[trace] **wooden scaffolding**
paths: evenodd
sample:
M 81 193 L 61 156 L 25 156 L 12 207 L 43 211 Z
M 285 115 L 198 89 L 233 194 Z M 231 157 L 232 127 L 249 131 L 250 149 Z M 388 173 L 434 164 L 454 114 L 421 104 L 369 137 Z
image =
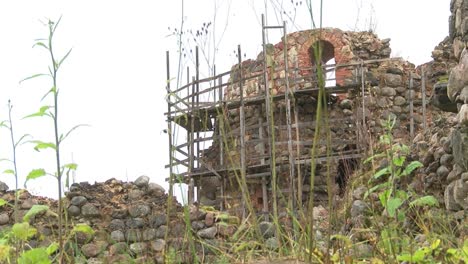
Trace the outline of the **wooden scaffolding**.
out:
M 263 54 L 266 54 L 265 32 L 270 29 L 279 29 L 283 31 L 284 67 L 268 68 L 267 56 L 263 56 L 263 69 L 260 74 L 247 77 L 242 76 L 243 70 L 242 55 L 240 45 L 237 50 L 238 68 L 201 79 L 199 65 L 199 52 L 197 47 L 195 51 L 195 75 L 191 77 L 187 68 L 187 84 L 173 89 L 169 86 L 171 81 L 169 52 L 167 52 L 167 95 L 168 109 L 165 114 L 168 125 L 169 149 L 169 164 L 165 166 L 169 171 L 170 195 L 173 195 L 173 185 L 177 183 L 188 183 L 188 204 L 194 203 L 195 194 L 200 186 L 200 179 L 207 177 L 218 177 L 221 181 L 220 190 L 221 196 L 220 209 L 224 210 L 225 181 L 235 173 L 244 179 L 255 179 L 262 183 L 263 203 L 263 213 L 268 214 L 268 192 L 267 187 L 270 183 L 272 172 L 280 166 L 287 166 L 291 177 L 288 191 L 295 205 L 300 201 L 303 193 L 301 183 L 301 167 L 311 162 L 311 155 L 301 155 L 301 149 L 312 146 L 312 140 L 301 139 L 299 128 L 315 126 L 315 122 L 299 122 L 297 108 L 298 98 L 316 96 L 319 89 L 314 69 L 300 69 L 296 61 L 290 68 L 287 47 L 286 25 L 278 26 L 266 26 L 262 18 Z M 316 163 L 324 162 L 328 159 L 352 159 L 360 158 L 365 150 L 365 145 L 361 144 L 366 133 L 366 112 L 363 98 L 360 108 L 364 112 L 349 117 L 347 121 L 354 122 L 353 132 L 359 140 L 335 139 L 345 144 L 354 144 L 358 147 L 324 156 L 314 157 Z M 325 87 L 326 94 L 346 94 L 351 91 L 362 96 L 367 92 L 365 88 L 365 61 L 343 65 L 323 65 L 324 72 L 333 71 L 341 67 L 352 69 L 355 81 L 347 85 Z M 233 163 L 224 160 L 224 143 L 219 144 L 217 166 L 214 167 L 203 160 L 203 154 L 207 151 L 213 141 L 223 142 L 228 137 L 235 138 L 240 144 L 239 162 Z M 286 141 L 276 143 L 270 135 L 274 124 L 268 114 L 275 102 L 284 102 L 287 137 Z M 239 128 L 231 131 L 228 136 L 216 127 L 224 121 L 226 112 L 234 109 L 239 110 Z M 284 81 L 286 88 L 285 92 L 273 95 L 269 88 L 270 75 L 281 71 L 285 73 Z M 264 88 L 258 95 L 244 97 L 245 82 L 255 78 L 261 81 L 260 87 Z M 257 124 L 246 124 L 245 107 L 256 106 L 266 110 L 259 116 Z M 251 156 L 246 152 L 246 145 L 260 143 L 266 154 Z M 273 157 L 272 149 L 274 145 L 287 145 L 288 154 Z M 236 86 L 240 89 L 240 96 L 234 99 L 226 98 L 226 88 Z M 246 140 L 244 136 L 248 130 L 258 130 L 259 139 Z M 343 120 L 330 120 L 330 126 L 339 126 L 343 124 Z M 308 76 L 298 76 L 303 71 L 313 72 Z M 236 78 L 231 77 L 236 73 Z

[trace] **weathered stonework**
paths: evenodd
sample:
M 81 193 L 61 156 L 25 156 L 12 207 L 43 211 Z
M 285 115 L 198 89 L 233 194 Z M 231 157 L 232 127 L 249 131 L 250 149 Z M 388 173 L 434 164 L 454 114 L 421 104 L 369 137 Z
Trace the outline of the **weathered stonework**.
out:
M 291 90 L 298 91 L 316 88 L 318 80 L 314 69 L 315 65 L 314 44 L 321 43 L 323 49 L 321 61 L 326 62 L 331 59 L 336 59 L 335 83 L 330 86 L 343 87 L 343 91 L 328 96 L 328 113 L 330 120 L 331 151 L 337 155 L 347 155 L 355 152 L 365 144 L 358 134 L 364 132 L 375 138 L 383 132 L 380 120 L 387 120 L 389 116 L 395 116 L 397 123 L 393 132 L 398 141 L 409 143 L 411 118 L 415 135 L 422 129 L 423 120 L 421 108 L 421 79 L 413 64 L 397 58 L 390 59 L 390 39 L 381 40 L 374 34 L 367 32 L 348 32 L 330 28 L 320 30 L 311 30 L 296 32 L 287 35 L 286 49 L 288 61 L 284 61 L 284 41 L 266 47 L 266 56 L 268 83 L 268 89 L 271 96 L 278 97 L 286 93 L 288 83 Z M 224 97 L 228 100 L 238 100 L 242 90 L 244 100 L 254 99 L 265 94 L 265 87 L 263 75 L 265 57 L 262 51 L 255 60 L 248 60 L 233 66 L 229 83 L 224 92 Z M 268 163 L 268 147 L 260 140 L 266 138 L 268 132 L 266 127 L 261 136 L 258 127 L 248 129 L 254 125 L 266 122 L 267 118 L 264 106 L 250 105 L 245 107 L 244 117 L 247 128 L 245 133 L 247 166 L 255 166 Z M 288 135 L 286 114 L 287 106 L 284 100 L 277 100 L 272 103 L 276 142 L 275 155 L 277 164 L 284 164 L 278 167 L 278 184 L 281 190 L 287 189 L 291 180 L 287 162 L 289 151 L 287 147 Z M 200 193 L 199 201 L 211 205 L 219 205 L 222 199 L 228 208 L 240 209 L 242 205 L 242 194 L 233 174 L 228 182 L 227 180 L 223 198 L 220 192 L 221 181 L 216 177 L 199 179 Z M 222 121 L 218 118 L 214 126 L 230 133 L 228 146 L 224 146 L 223 160 L 234 168 L 240 166 L 240 109 L 232 109 L 223 114 Z M 306 125 L 299 125 L 298 133 L 301 142 L 312 142 L 315 135 L 315 116 L 317 107 L 316 92 L 306 96 L 296 95 L 292 108 L 297 114 L 297 119 L 292 122 Z M 345 158 L 332 161 L 329 173 L 335 175 L 333 193 L 337 194 L 346 184 L 347 179 L 357 164 L 359 158 Z M 314 198 L 318 202 L 324 202 L 328 199 L 327 190 L 327 171 L 324 158 L 315 168 Z M 249 195 L 254 206 L 259 212 L 263 210 L 264 192 L 261 186 L 263 178 L 248 178 Z M 216 170 L 222 168 L 220 161 L 221 142 L 215 139 L 211 147 L 203 154 L 203 163 Z M 311 169 L 306 162 L 294 176 L 303 175 L 300 188 L 304 193 L 299 204 L 307 201 L 311 185 L 309 177 Z M 317 151 L 317 157 L 325 157 L 327 153 L 326 136 L 322 130 Z M 305 157 L 310 155 L 311 144 L 293 148 L 294 157 Z M 362 122 L 364 112 L 366 121 L 365 131 L 358 132 L 357 122 Z M 361 64 L 364 71 L 364 97 L 362 93 Z M 411 102 L 416 106 L 411 113 Z M 286 74 L 285 65 L 290 69 Z

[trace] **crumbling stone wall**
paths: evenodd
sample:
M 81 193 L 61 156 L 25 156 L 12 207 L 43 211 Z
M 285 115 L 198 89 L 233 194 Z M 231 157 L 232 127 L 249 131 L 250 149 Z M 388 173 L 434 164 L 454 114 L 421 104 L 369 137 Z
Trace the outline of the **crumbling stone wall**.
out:
M 358 62 L 362 60 L 389 58 L 391 52 L 390 43 L 390 39 L 379 40 L 375 34 L 368 32 L 358 32 L 344 31 L 334 28 L 325 28 L 321 30 L 308 30 L 291 33 L 287 35 L 287 41 L 288 65 L 289 69 L 293 69 L 297 66 L 298 72 L 291 70 L 288 74 L 289 78 L 293 79 L 297 76 L 303 80 L 311 81 L 314 76 L 312 69 L 315 63 L 314 57 L 313 45 L 319 42 L 324 42 L 330 45 L 324 45 L 323 56 L 324 63 L 333 58 L 335 59 L 336 64 L 344 65 L 353 62 Z M 284 69 L 284 43 L 282 41 L 274 45 L 267 44 L 266 50 L 267 62 L 270 75 L 269 84 L 270 94 L 275 95 L 285 93 L 285 81 L 286 73 L 282 70 L 276 71 L 276 68 L 280 69 Z M 256 60 L 247 60 L 242 62 L 242 76 L 244 80 L 255 76 L 259 77 L 247 80 L 244 86 L 244 97 L 252 97 L 263 93 L 264 89 L 263 78 L 262 72 L 264 68 L 264 55 L 262 51 L 258 56 Z M 355 67 L 340 67 L 335 71 L 336 84 L 341 86 L 346 85 L 355 84 L 358 76 L 353 71 Z M 234 84 L 229 86 L 225 90 L 225 98 L 228 99 L 240 98 L 240 90 L 238 85 L 236 85 L 240 78 L 240 65 L 233 65 L 230 82 Z M 299 82 L 297 89 L 303 89 L 307 84 L 303 82 Z
M 322 60 L 325 62 L 333 58 L 338 65 L 346 65 L 336 69 L 336 86 L 355 87 L 344 94 L 330 95 L 328 109 L 331 127 L 332 151 L 338 153 L 355 148 L 364 143 L 358 141 L 356 123 L 361 122 L 364 113 L 366 117 L 366 130 L 360 133 L 369 133 L 376 139 L 383 131 L 380 120 L 386 120 L 390 115 L 398 118 L 393 134 L 402 142 L 409 142 L 410 119 L 413 118 L 415 134 L 422 129 L 423 120 L 421 106 L 421 82 L 414 65 L 401 59 L 389 59 L 391 51 L 389 39 L 380 40 L 375 34 L 368 32 L 349 32 L 329 28 L 321 30 L 310 30 L 291 33 L 287 37 L 287 47 L 289 72 L 285 73 L 284 48 L 283 41 L 273 45 L 267 45 L 266 49 L 269 92 L 273 97 L 286 93 L 286 76 L 288 76 L 290 88 L 297 90 L 317 88 L 317 80 L 314 71 L 313 44 L 321 42 L 324 49 Z M 225 91 L 225 99 L 239 99 L 241 90 L 240 81 L 243 83 L 243 97 L 247 100 L 264 93 L 265 85 L 263 81 L 264 55 L 262 51 L 255 60 L 248 60 L 232 67 L 230 84 Z M 240 165 L 240 109 L 232 109 L 223 114 L 221 125 L 217 120 L 216 128 L 223 124 L 223 130 L 232 144 L 228 150 L 224 149 L 223 160 L 234 168 Z M 315 125 L 316 98 L 314 94 L 306 96 L 297 96 L 294 110 L 298 112 L 298 122 L 312 124 L 299 127 L 300 141 L 312 141 L 315 133 Z M 278 163 L 288 158 L 287 140 L 286 106 L 284 100 L 274 102 L 272 106 L 275 128 L 275 141 L 280 142 L 276 147 L 275 155 Z M 245 136 L 246 143 L 247 165 L 261 164 L 261 157 L 267 156 L 267 146 L 259 143 L 260 137 L 258 127 L 247 129 Z M 314 192 L 316 200 L 323 202 L 327 200 L 327 175 L 325 166 L 319 163 L 316 168 L 315 187 Z M 246 127 L 265 122 L 267 114 L 263 106 L 246 106 L 245 111 L 245 121 Z M 239 208 L 241 204 L 241 194 L 235 180 L 231 180 L 226 187 L 227 207 Z M 261 186 L 261 179 L 249 179 L 250 196 L 255 207 L 261 211 L 263 200 Z M 221 168 L 219 163 L 220 141 L 215 140 L 212 147 L 204 154 L 204 163 L 208 163 L 213 168 Z M 279 170 L 279 187 L 284 189 L 291 184 L 287 162 Z M 302 165 L 303 190 L 310 191 L 309 175 L 311 168 Z M 355 70 L 364 62 L 365 78 L 365 93 L 363 99 L 361 91 L 361 73 Z M 325 135 L 321 133 L 318 151 L 318 156 L 326 155 Z M 202 180 L 200 194 L 205 202 L 212 204 L 220 204 L 218 199 L 206 199 Z M 310 145 L 300 147 L 299 155 L 310 155 Z M 331 166 L 331 175 L 337 175 L 341 172 L 338 167 L 339 161 Z M 220 197 L 219 186 L 216 195 L 216 188 L 210 188 L 210 197 Z M 414 103 L 414 112 L 411 116 L 410 101 Z M 414 80 L 410 90 L 410 78 Z M 334 194 L 340 188 L 336 184 Z M 302 199 L 306 200 L 308 196 L 304 195 Z M 263 139 L 268 132 L 264 131 Z
M 66 242 L 67 253 L 73 256 L 80 256 L 84 259 L 77 258 L 75 263 L 133 263 L 132 259 L 137 259 L 137 263 L 171 263 L 169 250 L 173 249 L 173 257 L 185 263 L 192 263 L 187 236 L 184 213 L 180 204 L 175 201 L 169 219 L 167 213 L 167 202 L 168 196 L 162 187 L 154 183 L 149 182 L 149 177 L 143 176 L 132 182 L 123 182 L 114 178 L 102 183 L 90 184 L 86 182 L 72 185 L 64 200 L 69 225 L 87 224 L 95 231 L 94 235 L 79 232 Z M 239 221 L 229 218 L 220 219 L 219 212 L 203 210 L 195 206 L 191 206 L 188 217 L 196 238 L 205 243 L 222 246 L 223 242 L 235 232 Z M 31 247 L 46 246 L 58 240 L 57 231 L 57 218 L 51 214 L 43 214 L 32 217 L 29 223 L 39 231 L 29 242 Z M 19 221 L 34 204 L 48 205 L 53 212 L 57 212 L 57 200 L 34 196 L 23 190 L 19 198 Z M 14 223 L 13 207 L 3 206 L 0 209 L 0 232 L 10 228 Z M 7 185 L 0 181 L 0 198 L 14 205 L 14 191 L 8 191 Z M 209 255 L 204 259 L 208 259 L 212 253 L 200 243 L 196 243 L 196 251 L 200 256 Z

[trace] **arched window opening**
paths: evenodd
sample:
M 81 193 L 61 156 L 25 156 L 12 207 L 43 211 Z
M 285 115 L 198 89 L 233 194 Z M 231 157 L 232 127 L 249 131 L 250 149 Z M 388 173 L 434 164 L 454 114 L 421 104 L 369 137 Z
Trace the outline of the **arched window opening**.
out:
M 312 45 L 309 50 L 310 57 L 312 66 L 315 66 L 317 61 L 316 58 L 316 49 L 321 48 L 321 58 L 318 60 L 321 62 L 324 72 L 325 86 L 328 87 L 336 86 L 335 71 L 335 66 L 328 66 L 335 64 L 335 55 L 334 51 L 335 49 L 333 45 L 329 42 L 324 40 L 319 40 Z

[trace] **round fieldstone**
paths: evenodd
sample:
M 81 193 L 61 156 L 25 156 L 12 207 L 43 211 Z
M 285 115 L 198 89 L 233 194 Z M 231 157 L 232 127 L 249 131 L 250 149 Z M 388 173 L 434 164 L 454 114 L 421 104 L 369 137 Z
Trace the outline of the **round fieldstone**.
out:
M 141 204 L 137 205 L 133 205 L 128 208 L 128 210 L 129 214 L 133 217 L 143 217 L 147 215 L 151 212 L 151 208 L 147 205 Z
M 210 212 L 209 214 L 208 212 L 205 218 L 205 224 L 208 228 L 209 227 L 213 226 L 215 222 L 215 218 L 214 214 Z
M 206 212 L 205 211 L 195 210 L 190 212 L 190 221 L 200 220 L 204 220 L 206 216 Z
M 367 191 L 369 189 L 365 188 L 367 187 L 361 186 L 353 190 L 352 197 L 353 195 L 353 199 L 358 200 L 363 199 L 364 195 Z
M 132 252 L 138 255 L 140 255 L 145 252 L 148 248 L 148 247 L 146 243 L 133 243 L 132 245 L 131 243 L 129 247 Z
M 127 209 L 123 208 L 125 209 L 114 209 L 112 213 L 112 218 L 123 219 L 127 217 L 128 213 Z
M 183 222 L 179 222 L 174 224 L 172 222 L 169 231 L 170 229 L 170 235 L 173 237 L 181 237 L 185 235 L 186 229 L 185 225 Z
M 351 210 L 351 215 L 352 217 L 356 217 L 364 214 L 367 209 L 368 209 L 368 204 L 361 200 L 355 200 L 353 203 Z
M 261 222 L 259 225 L 260 232 L 265 239 L 267 239 L 273 237 L 275 233 L 275 229 L 273 223 L 264 221 L 265 222 Z
M 440 160 L 441 158 L 445 153 L 444 149 L 441 147 L 440 147 L 436 149 L 433 154 L 434 155 L 434 159 L 437 160 L 441 161 Z
M 9 217 L 7 213 L 2 213 L 4 214 L 0 214 L 0 225 L 4 225 L 9 223 Z
M 25 199 L 27 200 L 22 201 L 21 205 L 21 209 L 25 209 L 26 210 L 31 209 L 33 205 L 37 204 L 34 200 L 30 199 Z
M 447 177 L 447 182 L 449 182 L 449 183 L 455 180 L 459 179 L 463 172 L 463 170 L 458 164 L 454 164 L 452 169 L 448 176 Z M 467 181 L 468 179 L 466 180 L 463 181 Z
M 5 192 L 9 190 L 9 188 L 7 184 L 1 181 L 0 182 L 0 192 Z
M 440 164 L 448 167 L 451 165 L 452 165 L 453 159 L 454 159 L 453 155 L 449 154 L 443 154 L 440 159 Z
M 403 70 L 397 67 L 391 66 L 386 70 L 387 73 L 398 74 L 396 75 L 401 75 L 403 74 Z M 385 40 L 382 40 L 382 44 L 384 41 Z
M 279 249 L 279 246 L 278 239 L 274 237 L 270 237 L 272 238 L 268 238 L 265 242 L 265 245 L 267 249 L 275 251 Z
M 215 238 L 216 234 L 217 234 L 217 230 L 216 226 L 212 226 L 214 227 L 211 227 L 204 229 L 198 231 L 197 234 L 200 238 L 207 239 L 211 239 Z
M 395 96 L 396 94 L 396 90 L 394 88 L 388 87 L 383 87 L 381 90 L 381 92 L 382 96 L 386 96 L 390 97 L 391 96 Z
M 392 105 L 392 112 L 398 114 L 402 112 L 402 108 L 399 106 L 394 105 L 393 107 Z
M 112 241 L 117 242 L 121 242 L 125 241 L 125 234 L 120 230 L 114 230 L 116 231 L 112 231 L 110 236 Z
M 164 195 L 165 191 L 165 189 L 161 186 L 159 184 L 153 183 L 149 183 L 148 186 L 148 191 L 151 195 L 160 196 Z
M 345 99 L 340 102 L 340 107 L 343 109 L 352 109 L 353 102 L 352 101 L 348 99 Z
M 143 175 L 143 176 L 138 177 L 134 182 L 135 185 L 140 188 L 144 188 L 144 187 L 148 186 L 148 185 L 150 178 L 147 176 Z
M 126 222 L 127 227 L 132 228 L 143 228 L 145 224 L 144 220 L 140 218 L 134 218 L 132 219 L 128 219 Z
M 145 229 L 143 232 L 143 241 L 148 241 L 152 240 L 156 238 L 156 229 L 151 228 L 149 229 Z
M 125 224 L 124 220 L 118 219 L 114 219 L 110 222 L 109 226 L 110 230 L 124 230 L 125 228 Z
M 127 230 L 125 234 L 126 240 L 130 242 L 141 242 L 142 240 L 142 234 L 141 230 L 133 229 L 129 229 L 131 230 Z
M 166 234 L 168 231 L 168 230 L 167 226 L 163 225 L 158 228 L 157 227 L 156 234 L 156 238 L 164 238 Z
M 350 116 L 354 115 L 353 111 L 352 111 L 348 109 L 344 109 L 343 112 L 346 116 Z
M 76 196 L 72 198 L 70 202 L 71 204 L 76 206 L 80 206 L 84 205 L 87 201 L 87 198 L 83 196 Z
M 223 237 L 225 238 L 229 238 L 233 236 L 236 230 L 236 227 L 233 225 L 218 224 L 217 226 L 218 228 L 218 234 Z
M 448 168 L 445 166 L 443 165 L 439 167 L 436 172 L 438 177 L 442 179 L 444 179 L 448 176 L 450 172 Z
M 368 258 L 372 257 L 374 250 L 372 246 L 368 244 L 361 244 L 363 243 L 355 245 L 356 256 L 359 256 L 359 258 Z
M 438 161 L 435 161 L 431 163 L 426 167 L 425 172 L 427 174 L 431 173 L 436 172 L 440 165 Z
M 133 190 L 129 191 L 128 195 L 128 199 L 131 201 L 135 201 L 140 199 L 144 194 L 144 192 L 140 190 Z
M 128 252 L 128 247 L 127 243 L 123 242 L 119 242 L 114 244 L 109 247 L 109 253 L 112 255 L 120 254 L 124 254 Z
M 156 252 L 162 252 L 164 249 L 166 245 L 166 244 L 165 240 L 161 239 L 157 239 L 157 240 L 151 242 L 151 248 Z
M 385 79 L 385 83 L 389 86 L 393 87 L 397 87 L 401 86 L 402 82 L 402 76 L 400 75 L 388 73 L 384 75 Z
M 82 252 L 85 257 L 89 258 L 97 256 L 100 252 L 100 250 L 99 246 L 93 243 L 89 243 L 82 246 L 81 249 Z
M 396 87 L 395 90 L 400 94 L 402 94 L 407 90 L 406 87 L 402 86 L 398 86 L 400 87 Z
M 100 212 L 93 204 L 87 203 L 81 207 L 82 215 L 85 217 L 95 217 L 100 216 Z
M 451 154 L 452 152 L 451 142 L 449 138 L 445 137 L 442 137 L 440 140 L 440 142 L 443 148 L 446 153 Z
M 79 192 L 81 189 L 79 184 L 78 183 L 74 183 L 70 186 L 69 191 L 72 192 Z
M 81 212 L 81 211 L 79 207 L 74 205 L 70 205 L 72 206 L 68 207 L 67 211 L 70 216 L 79 216 Z
M 196 231 L 203 229 L 205 226 L 205 224 L 201 221 L 193 221 L 191 224 L 193 230 Z
M 406 103 L 406 99 L 404 97 L 400 96 L 396 96 L 394 99 L 394 105 L 399 106 L 401 106 L 405 104 Z
M 167 216 L 164 214 L 156 214 L 158 215 L 154 215 L 150 216 L 149 221 L 150 226 L 154 228 L 157 228 L 162 225 L 166 225 L 167 221 Z
M 378 98 L 376 104 L 377 102 L 377 105 L 381 108 L 385 108 L 389 106 L 389 102 L 388 102 L 387 98 L 383 97 L 379 97 L 381 98 Z M 358 113 L 360 113 L 359 110 Z M 368 116 L 367 113 L 366 116 Z

